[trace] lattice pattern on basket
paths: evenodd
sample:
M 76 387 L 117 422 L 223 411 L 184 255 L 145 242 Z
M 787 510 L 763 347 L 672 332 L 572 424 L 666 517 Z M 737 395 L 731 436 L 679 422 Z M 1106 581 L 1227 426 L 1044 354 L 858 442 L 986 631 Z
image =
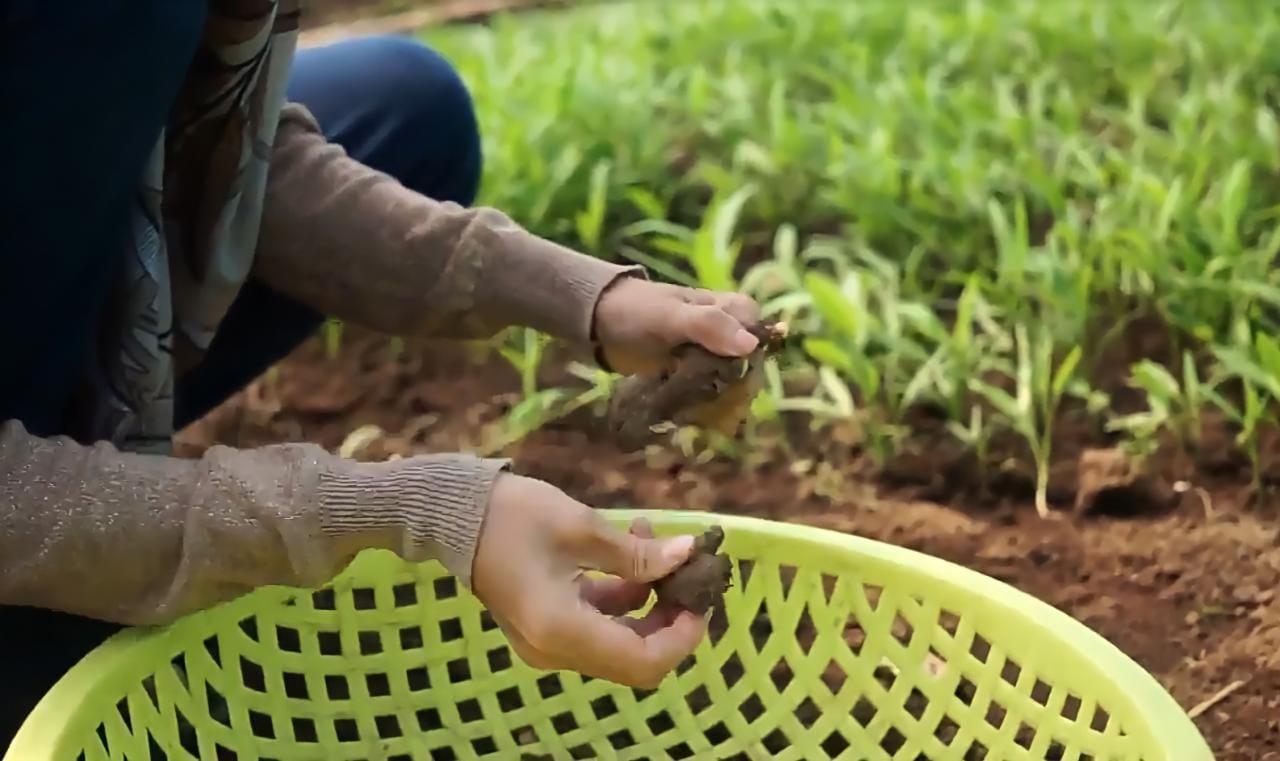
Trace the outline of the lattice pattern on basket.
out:
M 996 646 L 982 635 L 980 624 L 882 579 L 739 559 L 725 614 L 714 618 L 710 640 L 656 692 L 635 691 L 566 673 L 541 674 L 517 661 L 487 613 L 434 564 L 414 567 L 392 583 L 370 588 L 348 584 L 295 597 L 210 633 L 132 689 L 86 741 L 81 759 L 260 759 L 587 759 L 932 759 L 1141 759 L 1123 726 L 1093 700 L 1035 671 L 1052 668 L 1029 642 Z

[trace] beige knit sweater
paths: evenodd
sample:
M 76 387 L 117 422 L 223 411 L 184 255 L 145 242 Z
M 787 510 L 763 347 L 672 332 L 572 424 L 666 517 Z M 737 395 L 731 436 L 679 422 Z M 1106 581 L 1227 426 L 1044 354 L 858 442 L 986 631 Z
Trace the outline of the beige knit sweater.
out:
M 123 452 L 106 443 L 85 447 L 69 439 L 36 439 L 13 421 L 0 425 L 0 604 L 40 606 L 128 624 L 160 623 L 268 584 L 313 586 L 326 582 L 365 547 L 391 549 L 409 560 L 439 559 L 467 584 L 491 485 L 506 463 L 457 455 L 429 456 L 383 464 L 356 464 L 304 443 L 246 451 L 215 447 L 197 461 Z M 390 333 L 463 337 L 487 335 L 507 325 L 528 325 L 572 341 L 590 341 L 595 304 L 603 290 L 620 275 L 635 271 L 576 253 L 527 233 L 497 211 L 433 202 L 347 157 L 340 147 L 327 143 L 306 111 L 289 105 L 282 114 L 267 182 L 254 275 L 276 289 L 326 313 Z

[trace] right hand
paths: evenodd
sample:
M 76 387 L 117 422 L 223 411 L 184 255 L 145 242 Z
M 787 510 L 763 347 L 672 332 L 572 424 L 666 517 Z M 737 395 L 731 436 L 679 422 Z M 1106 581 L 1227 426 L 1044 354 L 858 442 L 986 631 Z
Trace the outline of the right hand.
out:
M 667 575 L 691 555 L 692 536 L 655 540 L 647 524 L 637 522 L 629 533 L 616 530 L 598 513 L 545 482 L 505 473 L 495 483 L 474 560 L 471 588 L 505 633 L 513 649 L 529 666 L 544 670 L 567 670 L 637 688 L 654 688 L 695 650 L 708 631 L 705 617 L 657 604 L 643 619 L 624 615 L 648 602 L 650 583 Z M 588 579 L 583 570 L 598 570 L 617 578 Z

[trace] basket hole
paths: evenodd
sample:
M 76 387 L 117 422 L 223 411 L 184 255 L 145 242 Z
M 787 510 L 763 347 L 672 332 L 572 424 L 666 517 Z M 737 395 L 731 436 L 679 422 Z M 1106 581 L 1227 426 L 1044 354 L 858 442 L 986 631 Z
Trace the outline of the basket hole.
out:
M 381 635 L 378 631 L 360 631 L 358 635 L 359 648 L 362 655 L 375 655 L 383 652 L 383 645 Z
M 551 698 L 564 692 L 563 687 L 558 676 L 554 674 L 551 674 L 540 678 L 537 681 L 540 695 L 544 698 Z
M 824 601 L 830 604 L 834 597 L 837 586 L 839 582 L 839 576 L 827 573 L 820 573 L 820 582 Z
M 345 700 L 350 698 L 350 691 L 346 678 L 340 675 L 326 675 L 325 679 L 326 693 L 331 700 Z
M 1037 730 L 1024 722 L 1020 722 L 1019 726 L 1014 739 L 1016 744 L 1025 749 L 1030 749 L 1035 740 Z
M 403 734 L 398 717 L 394 715 L 383 715 L 375 717 L 375 724 L 376 730 L 380 738 L 387 739 L 400 738 Z
M 387 757 L 386 761 L 413 761 L 412 755 L 408 754 L 399 754 Z
M 999 730 L 1003 725 L 1008 712 L 998 703 L 992 702 L 985 715 L 985 721 L 992 727 Z
M 1110 722 L 1110 717 L 1107 711 L 1100 706 L 1096 706 L 1089 726 L 1095 731 L 1101 733 L 1105 732 Z
M 424 644 L 424 637 L 421 628 L 416 626 L 400 628 L 399 635 L 400 646 L 402 650 L 410 650 L 421 649 Z
M 380 673 L 371 673 L 366 676 L 366 684 L 368 692 L 371 697 L 381 697 L 389 695 L 391 691 L 388 675 Z
M 908 645 L 911 641 L 914 635 L 915 629 L 912 623 L 899 611 L 896 611 L 890 627 L 891 636 L 898 642 L 903 645 Z
M 615 750 L 622 750 L 633 746 L 636 744 L 634 739 L 629 730 L 623 729 L 608 735 L 608 741 Z
M 393 600 L 395 607 L 400 608 L 413 606 L 417 604 L 417 590 L 415 585 L 411 583 L 397 584 L 393 588 Z
M 259 692 L 265 692 L 266 690 L 264 673 L 262 668 L 257 664 L 241 656 L 240 659 L 240 667 L 242 679 L 242 684 L 247 688 Z
M 454 618 L 443 620 L 439 622 L 439 628 L 441 639 L 445 642 L 450 642 L 462 639 L 463 635 L 463 630 L 461 620 Z
M 718 722 L 704 731 L 704 736 L 713 746 L 721 744 L 730 740 L 732 736 L 731 732 L 723 722 Z
M 739 711 L 748 722 L 753 722 L 765 713 L 765 708 L 761 699 L 758 693 L 752 693 L 739 705 Z
M 498 749 L 494 740 L 490 737 L 483 737 L 472 740 L 472 747 L 476 754 L 482 756 L 496 753 Z
M 250 710 L 248 713 L 251 731 L 255 737 L 269 739 L 275 739 L 276 736 L 273 723 L 270 716 L 256 711 Z
M 512 660 L 509 648 L 504 646 L 490 650 L 487 654 L 487 658 L 491 672 L 497 673 L 512 668 Z
M 116 705 L 117 711 L 126 729 L 131 732 L 133 731 L 131 714 L 128 704 L 127 699 L 121 699 Z
M 334 726 L 335 734 L 339 742 L 355 742 L 360 740 L 360 736 L 358 724 L 355 719 L 347 718 L 334 719 Z
M 685 742 L 681 742 L 667 749 L 668 757 L 676 761 L 682 761 L 685 759 L 693 758 L 694 754 L 691 748 Z
M 598 719 L 604 719 L 618 713 L 618 708 L 612 696 L 605 695 L 591 701 L 591 707 L 593 712 Z
M 822 749 L 830 758 L 835 758 L 851 747 L 851 744 L 845 736 L 837 730 L 833 730 L 821 744 Z
M 185 661 L 185 654 L 179 654 L 171 659 L 170 665 L 179 683 L 185 688 L 190 688 Z
M 1006 683 L 1016 686 L 1021 675 L 1022 671 L 1021 667 L 1015 662 L 1007 659 L 1001 670 L 1001 677 Z
M 675 728 L 675 724 L 670 714 L 665 711 L 662 711 L 646 719 L 646 724 L 653 735 L 659 736 Z
M 589 744 L 580 744 L 568 750 L 572 759 L 584 761 L 599 758 L 594 750 Z
M 787 662 L 779 662 L 770 670 L 770 679 L 779 693 L 783 692 L 795 677 Z
M 304 674 L 299 673 L 285 672 L 283 678 L 286 696 L 290 698 L 301 700 L 305 700 L 309 699 L 309 691 Z
M 168 761 L 168 754 L 162 749 L 154 736 L 148 733 L 147 737 L 149 754 L 150 761 Z
M 300 636 L 298 630 L 288 627 L 276 626 L 276 639 L 279 649 L 287 652 L 300 653 L 301 649 Z
M 821 716 L 821 711 L 811 697 L 806 697 L 797 707 L 795 711 L 795 717 L 806 729 L 812 727 L 818 720 Z
M 1033 685 L 1031 693 L 1031 697 L 1034 701 L 1043 706 L 1049 703 L 1052 692 L 1052 686 L 1040 679 L 1036 679 Z
M 153 706 L 158 705 L 158 695 L 154 675 L 148 675 L 142 679 L 142 685 L 145 693 L 149 698 Z
M 726 685 L 731 688 L 741 680 L 745 673 L 745 669 L 737 652 L 730 653 L 721 670 L 722 676 Z
M 308 743 L 313 743 L 317 742 L 317 735 L 314 720 L 303 717 L 296 717 L 292 719 L 292 729 L 295 742 Z
M 833 695 L 838 693 L 848 679 L 848 675 L 843 666 L 833 657 L 822 670 L 821 674 L 822 682 Z
M 481 612 L 480 617 L 480 623 L 482 631 L 493 631 L 498 629 L 498 625 L 490 613 L 486 610 Z
M 251 616 L 241 620 L 239 623 L 239 627 L 245 635 L 251 640 L 257 642 L 259 638 L 258 624 L 256 618 Z
M 959 629 L 960 615 L 950 610 L 942 609 L 939 614 L 938 625 L 954 639 Z
M 211 685 L 206 682 L 205 689 L 209 717 L 225 726 L 230 727 L 230 720 L 228 706 L 224 697 Z
M 686 703 L 693 714 L 697 715 L 711 705 L 711 700 L 708 691 L 704 685 L 700 685 L 686 695 Z
M 689 655 L 681 661 L 676 668 L 676 675 L 682 675 L 687 673 L 697 666 L 697 659 L 696 655 Z
M 1068 694 L 1065 700 L 1061 713 L 1063 717 L 1070 721 L 1076 721 L 1079 716 L 1082 703 L 1081 699 L 1073 694 Z
M 446 746 L 441 748 L 431 749 L 430 756 L 431 761 L 457 761 L 457 753 L 450 747 Z
M 737 561 L 738 571 L 738 583 L 744 590 L 753 575 L 755 565 L 755 561 L 742 559 Z
M 317 635 L 319 650 L 322 655 L 337 656 L 342 655 L 342 646 L 340 633 L 332 631 L 320 631 Z
M 766 611 L 761 611 L 754 616 L 749 627 L 753 642 L 759 650 L 769 639 L 773 633 L 774 629 L 772 620 Z
M 948 715 L 943 715 L 934 731 L 934 735 L 942 744 L 950 746 L 959 730 L 959 724 Z
M 877 611 L 883 596 L 883 587 L 877 585 L 864 583 L 862 586 L 862 593 L 871 611 Z
M 331 587 L 315 591 L 312 595 L 312 604 L 315 609 L 320 610 L 336 610 L 336 599 L 334 591 Z
M 921 719 L 929 705 L 929 700 L 927 696 L 918 689 L 913 688 L 905 701 L 905 708 L 907 713 L 917 720 Z
M 865 646 L 867 638 L 866 633 L 860 624 L 852 622 L 847 624 L 844 631 L 843 640 L 845 644 L 853 655 L 857 656 L 861 655 Z
M 376 597 L 373 588 L 357 588 L 352 590 L 352 597 L 353 605 L 356 610 L 372 610 L 376 608 Z
M 808 655 L 812 648 L 817 636 L 817 630 L 811 617 L 807 606 L 802 608 L 799 614 L 794 634 L 796 643 L 805 655 Z
M 963 757 L 966 761 L 986 761 L 990 755 L 987 747 L 979 741 L 975 740 L 971 744 Z M 1091 757 L 1081 756 L 1080 761 L 1092 761 Z
M 239 757 L 238 754 L 230 749 L 218 744 L 215 744 L 215 752 L 217 761 L 238 761 Z
M 975 633 L 973 641 L 970 647 L 970 652 L 976 660 L 984 664 L 988 661 L 991 651 L 991 643 L 981 635 Z
M 511 712 L 524 707 L 523 699 L 519 689 L 513 686 L 499 691 L 497 696 L 500 709 L 505 712 Z
M 203 645 L 205 650 L 214 664 L 221 667 L 221 655 L 220 646 L 216 636 L 210 636 L 203 641 Z
M 789 747 L 789 742 L 787 737 L 781 729 L 775 729 L 763 739 L 763 744 L 766 750 L 775 755 L 780 754 Z
M 852 714 L 853 718 L 864 727 L 868 727 L 878 713 L 878 709 L 875 704 L 865 697 L 860 696 L 853 707 Z
M 406 672 L 408 686 L 411 691 L 417 692 L 426 690 L 430 688 L 431 684 L 428 670 L 424 667 L 416 667 Z
M 457 708 L 460 717 L 463 722 L 468 723 L 479 721 L 483 719 L 483 712 L 480 703 L 475 698 L 458 701 Z
M 563 735 L 576 730 L 579 726 L 576 719 L 571 712 L 564 712 L 553 717 L 552 722 L 553 729 L 558 733 Z
M 967 677 L 963 675 L 958 682 L 955 694 L 965 705 L 972 706 L 976 697 L 977 689 L 976 684 Z
M 881 739 L 880 746 L 883 750 L 891 755 L 897 753 L 906 742 L 906 738 L 896 727 L 890 726 Z
M 447 671 L 450 682 L 456 684 L 465 682 L 471 680 L 471 669 L 468 660 L 464 658 L 460 658 L 449 662 L 447 665 Z
M 434 595 L 437 600 L 445 600 L 453 598 L 457 596 L 457 587 L 455 579 L 450 576 L 445 576 L 437 579 L 433 582 L 433 589 Z
M 105 724 L 100 724 L 96 727 L 95 732 L 104 751 L 109 749 L 111 747 L 108 743 L 107 733 Z
M 442 729 L 444 725 L 442 721 L 438 710 L 434 708 L 419 709 L 415 714 L 420 730 L 424 732 L 428 732 Z

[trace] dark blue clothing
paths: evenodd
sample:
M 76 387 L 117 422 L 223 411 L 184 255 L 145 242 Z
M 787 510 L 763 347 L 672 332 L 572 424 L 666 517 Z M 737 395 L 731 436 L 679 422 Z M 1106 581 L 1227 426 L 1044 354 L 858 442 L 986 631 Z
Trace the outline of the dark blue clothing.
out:
M 197 43 L 206 3 L 183 0 L 131 0 L 87 5 L 97 10 L 72 12 L 60 3 L 19 13 L 0 8 L 0 145 L 7 147 L 0 215 L 0 420 L 20 418 L 34 434 L 60 434 L 72 382 L 94 334 L 105 295 L 122 255 L 129 200 Z M 478 128 L 468 92 L 453 68 L 436 53 L 409 39 L 379 36 L 299 51 L 287 95 L 310 108 L 329 139 L 343 146 L 350 155 L 430 197 L 470 205 L 478 190 L 482 159 Z M 251 279 L 235 301 L 202 363 L 176 382 L 178 428 L 208 412 L 314 333 L 323 316 Z M 0 607 L 0 651 L 12 654 L 0 679 L 0 754 L 36 702 L 62 674 L 118 627 L 77 617 L 25 608 Z

